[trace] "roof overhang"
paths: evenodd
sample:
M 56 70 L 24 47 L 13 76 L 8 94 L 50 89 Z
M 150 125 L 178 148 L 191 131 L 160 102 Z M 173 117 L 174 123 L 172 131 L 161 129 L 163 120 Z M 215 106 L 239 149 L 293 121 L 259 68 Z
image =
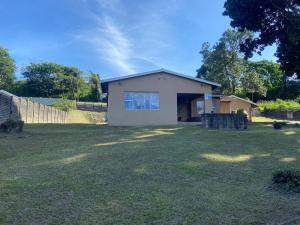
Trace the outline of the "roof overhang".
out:
M 226 96 L 220 97 L 220 101 L 225 102 L 230 102 L 234 99 L 237 99 L 248 103 L 255 107 L 257 107 L 259 106 L 255 103 L 249 100 L 241 98 L 237 96 L 233 95 L 228 96 L 224 95 Z
M 160 70 L 155 70 L 142 73 L 140 73 L 124 76 L 107 79 L 102 80 L 101 83 L 102 84 L 106 84 L 112 82 L 128 79 L 145 76 L 151 75 L 157 73 L 166 73 L 180 77 L 195 81 L 201 83 L 207 84 L 212 86 L 213 88 L 214 89 L 220 87 L 221 87 L 221 85 L 217 83 L 209 81 L 202 79 L 197 78 L 183 74 L 172 71 L 165 69 L 158 69 Z

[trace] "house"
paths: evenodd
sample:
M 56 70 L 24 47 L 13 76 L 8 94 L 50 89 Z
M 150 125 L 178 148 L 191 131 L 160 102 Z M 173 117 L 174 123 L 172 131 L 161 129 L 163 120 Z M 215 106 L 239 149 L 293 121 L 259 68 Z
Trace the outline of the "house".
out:
M 183 121 L 196 121 L 204 113 L 211 113 L 213 108 L 212 101 L 212 94 L 213 90 L 221 86 L 220 84 L 182 74 L 164 69 L 152 71 L 126 76 L 101 81 L 103 89 L 108 95 L 108 124 L 116 126 L 155 125 L 173 125 Z
M 253 108 L 258 107 L 256 106 L 258 105 L 251 101 L 238 97 L 234 95 L 227 96 L 225 95 L 213 95 L 213 111 L 217 113 L 236 113 L 238 109 L 243 109 L 247 114 L 249 121 L 253 120 L 252 119 L 252 114 Z

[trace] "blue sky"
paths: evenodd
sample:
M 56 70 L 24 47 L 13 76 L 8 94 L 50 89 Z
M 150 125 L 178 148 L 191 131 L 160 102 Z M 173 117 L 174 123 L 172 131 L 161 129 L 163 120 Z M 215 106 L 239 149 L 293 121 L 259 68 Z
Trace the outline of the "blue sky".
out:
M 194 76 L 201 63 L 201 57 L 198 53 L 203 42 L 215 43 L 229 26 L 229 18 L 222 16 L 224 0 L 142 0 L 1 0 L 0 9 L 0 45 L 8 49 L 15 60 L 19 71 L 31 62 L 52 62 L 77 67 L 86 72 L 91 71 L 101 74 L 102 78 L 107 78 L 141 72 L 160 68 L 164 68 Z M 274 60 L 274 48 L 269 47 L 262 56 L 255 56 L 253 60 L 265 59 Z M 21 78 L 20 71 L 17 78 Z

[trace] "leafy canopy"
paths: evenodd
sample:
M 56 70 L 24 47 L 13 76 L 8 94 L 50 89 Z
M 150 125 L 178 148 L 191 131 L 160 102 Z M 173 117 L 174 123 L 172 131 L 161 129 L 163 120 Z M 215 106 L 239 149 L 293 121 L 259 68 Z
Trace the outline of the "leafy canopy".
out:
M 13 86 L 13 85 L 15 78 L 15 73 L 16 67 L 13 59 L 11 58 L 7 49 L 0 47 L 0 89 L 10 90 Z
M 200 52 L 203 58 L 203 63 L 198 71 L 197 77 L 198 77 L 214 81 L 220 83 L 222 86 L 221 91 L 227 94 L 238 94 L 241 90 L 246 93 L 252 93 L 257 92 L 263 95 L 265 92 L 265 88 L 260 76 L 256 72 L 253 68 L 249 67 L 246 61 L 242 57 L 239 51 L 239 47 L 242 42 L 246 39 L 252 36 L 252 33 L 247 31 L 243 32 L 238 32 L 230 29 L 224 32 L 224 33 L 217 43 L 212 47 L 207 42 L 203 44 Z
M 225 9 L 223 14 L 231 18 L 231 26 L 238 29 L 240 31 L 248 30 L 254 32 L 256 35 L 243 40 L 240 46 L 240 50 L 245 54 L 246 58 L 252 57 L 254 52 L 258 52 L 259 54 L 263 51 L 265 47 L 274 44 L 278 45 L 276 55 L 281 66 L 287 76 L 293 76 L 295 73 L 299 79 L 300 77 L 300 0 L 227 0 L 224 5 Z
M 101 99 L 102 91 L 101 87 L 100 78 L 99 74 L 93 73 L 91 71 L 89 79 L 89 83 L 91 87 L 91 100 L 94 101 L 100 101 Z
M 48 97 L 65 97 L 71 99 L 77 99 L 85 93 L 88 88 L 82 77 L 83 72 L 74 67 L 69 67 L 53 63 L 40 63 L 36 64 L 32 63 L 24 68 L 22 73 L 27 81 L 25 85 L 27 86 L 28 92 L 31 96 Z

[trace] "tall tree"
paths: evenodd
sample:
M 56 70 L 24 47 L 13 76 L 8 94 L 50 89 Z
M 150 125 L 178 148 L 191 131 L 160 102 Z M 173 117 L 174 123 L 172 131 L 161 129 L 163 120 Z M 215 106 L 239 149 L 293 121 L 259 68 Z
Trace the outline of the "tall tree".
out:
M 214 81 L 220 83 L 222 86 L 222 91 L 227 94 L 235 94 L 240 81 L 241 76 L 244 70 L 244 66 L 245 62 L 241 57 L 239 50 L 239 45 L 246 39 L 253 35 L 248 31 L 242 32 L 237 32 L 230 29 L 224 32 L 224 33 L 217 43 L 212 47 L 210 47 L 209 43 L 204 43 L 200 52 L 203 58 L 202 60 L 203 62 L 202 66 L 197 71 L 197 77 L 198 77 Z
M 15 73 L 16 67 L 13 59 L 11 58 L 7 49 L 0 47 L 0 89 L 11 90 L 11 87 L 12 89 L 15 78 Z
M 258 61 L 254 62 L 248 61 L 247 65 L 250 69 L 255 71 L 259 75 L 263 82 L 263 83 L 267 90 L 266 94 L 266 98 L 267 100 L 271 100 L 279 98 L 281 98 L 280 94 L 280 90 L 281 90 L 286 86 L 285 77 L 283 72 L 280 67 L 280 64 L 265 60 L 261 60 L 263 61 Z
M 91 71 L 89 81 L 91 88 L 91 99 L 94 101 L 100 101 L 101 99 L 102 91 L 101 87 L 100 78 L 99 74 L 93 73 Z
M 31 96 L 48 97 L 65 97 L 71 99 L 78 99 L 83 96 L 88 94 L 88 86 L 82 77 L 83 72 L 74 67 L 69 67 L 53 63 L 41 63 L 35 64 L 31 63 L 31 64 L 23 69 L 23 75 L 26 79 L 28 83 L 26 83 L 28 91 Z
M 246 94 L 251 94 L 251 98 L 252 102 L 254 99 L 254 95 L 255 93 L 262 96 L 265 96 L 266 94 L 267 89 L 266 88 L 264 85 L 264 83 L 259 74 L 254 69 L 250 67 L 246 67 L 246 70 L 241 78 L 241 87 L 242 91 Z
M 262 61 L 256 61 L 254 62 L 248 61 L 248 67 L 249 67 L 257 72 L 261 77 L 263 80 L 265 88 L 266 86 L 269 90 L 283 86 L 285 82 L 285 77 L 283 72 L 280 67 L 280 64 L 272 62 L 273 61 L 264 60 L 260 60 Z
M 256 35 L 243 40 L 240 46 L 240 50 L 246 54 L 244 55 L 248 58 L 252 57 L 254 51 L 260 53 L 263 51 L 265 47 L 274 44 L 278 45 L 276 55 L 281 66 L 287 76 L 293 76 L 295 73 L 300 80 L 300 4 L 300 0 L 227 0 L 224 5 L 225 9 L 223 14 L 230 17 L 232 19 L 231 26 L 241 31 L 249 30 L 255 32 Z
M 32 63 L 24 68 L 22 73 L 25 78 L 27 81 L 27 85 L 29 93 L 32 96 L 45 97 L 51 97 L 55 96 L 59 94 L 56 86 L 58 82 L 56 83 L 57 74 L 59 73 L 61 69 L 59 65 L 58 64 L 50 63 L 40 63 L 36 64 Z

